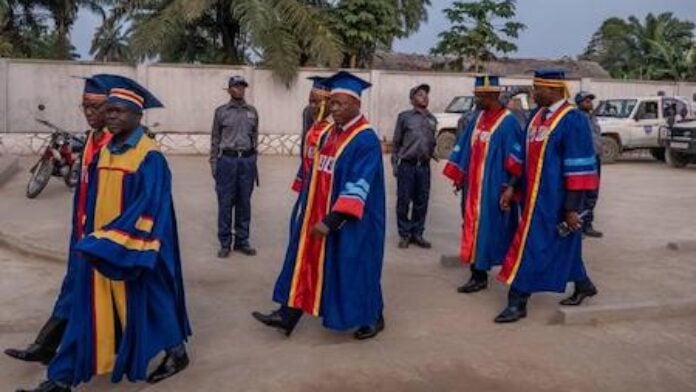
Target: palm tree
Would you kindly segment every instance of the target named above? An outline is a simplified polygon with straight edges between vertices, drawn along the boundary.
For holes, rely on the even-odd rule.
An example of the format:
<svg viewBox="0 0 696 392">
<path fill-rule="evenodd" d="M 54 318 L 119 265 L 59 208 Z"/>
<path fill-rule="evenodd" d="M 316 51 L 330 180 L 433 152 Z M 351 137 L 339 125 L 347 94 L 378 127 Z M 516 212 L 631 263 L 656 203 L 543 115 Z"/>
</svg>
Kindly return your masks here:
<svg viewBox="0 0 696 392">
<path fill-rule="evenodd" d="M 672 13 L 663 13 L 658 15 L 648 14 L 643 22 L 632 15 L 626 20 L 615 18 L 607 19 L 593 37 L 584 53 L 583 57 L 597 61 L 608 70 L 614 77 L 646 79 L 659 79 L 663 78 L 672 79 L 683 77 L 683 66 L 679 65 L 679 59 L 683 60 L 688 57 L 687 52 L 692 48 L 694 23 L 676 18 Z"/>
<path fill-rule="evenodd" d="M 132 45 L 134 53 L 138 58 L 159 56 L 181 61 L 222 61 L 226 63 L 246 63 L 250 56 L 260 59 L 260 63 L 271 68 L 276 76 L 285 82 L 290 82 L 295 76 L 303 54 L 317 64 L 335 67 L 340 63 L 342 44 L 327 22 L 322 5 L 324 1 L 272 0 L 123 0 L 117 3 L 112 11 L 114 18 L 130 14 L 134 22 Z"/>
<path fill-rule="evenodd" d="M 95 60 L 105 62 L 127 62 L 133 60 L 132 51 L 130 47 L 129 38 L 132 28 L 127 28 L 123 31 L 123 24 L 103 24 L 93 38 L 90 51 Z"/>
<path fill-rule="evenodd" d="M 72 52 L 73 48 L 70 41 L 70 30 L 75 22 L 80 8 L 83 7 L 88 9 L 93 12 L 98 14 L 104 18 L 104 14 L 103 5 L 108 5 L 112 2 L 108 0 L 40 0 L 31 2 L 36 6 L 44 8 L 49 12 L 54 23 L 54 28 L 56 36 L 55 58 L 71 59 L 73 56 Z"/>
</svg>

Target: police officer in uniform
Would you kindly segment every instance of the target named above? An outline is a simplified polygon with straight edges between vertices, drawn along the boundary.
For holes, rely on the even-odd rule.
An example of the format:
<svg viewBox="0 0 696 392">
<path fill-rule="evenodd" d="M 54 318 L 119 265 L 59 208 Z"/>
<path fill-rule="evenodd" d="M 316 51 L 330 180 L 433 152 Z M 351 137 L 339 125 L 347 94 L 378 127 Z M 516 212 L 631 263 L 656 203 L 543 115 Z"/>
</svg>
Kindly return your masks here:
<svg viewBox="0 0 696 392">
<path fill-rule="evenodd" d="M 436 119 L 428 109 L 430 87 L 426 84 L 420 84 L 410 90 L 409 95 L 413 109 L 402 112 L 398 116 L 393 138 L 393 151 L 392 160 L 393 172 L 397 180 L 397 222 L 400 239 L 399 248 L 406 248 L 412 243 L 423 248 L 430 248 L 431 244 L 423 238 L 430 191 L 430 160 L 434 155 L 435 143 Z"/>
<path fill-rule="evenodd" d="M 245 101 L 245 93 L 249 83 L 241 76 L 234 76 L 229 79 L 228 90 L 231 98 L 228 103 L 217 108 L 215 112 L 212 129 L 210 159 L 212 173 L 216 183 L 216 190 L 218 201 L 218 238 L 221 246 L 217 257 L 224 258 L 229 256 L 231 248 L 249 256 L 256 255 L 256 250 L 249 244 L 249 235 L 251 215 L 251 197 L 257 174 L 257 151 L 259 118 L 256 109 Z M 232 219 L 234 209 L 234 244 L 232 244 Z"/>
</svg>

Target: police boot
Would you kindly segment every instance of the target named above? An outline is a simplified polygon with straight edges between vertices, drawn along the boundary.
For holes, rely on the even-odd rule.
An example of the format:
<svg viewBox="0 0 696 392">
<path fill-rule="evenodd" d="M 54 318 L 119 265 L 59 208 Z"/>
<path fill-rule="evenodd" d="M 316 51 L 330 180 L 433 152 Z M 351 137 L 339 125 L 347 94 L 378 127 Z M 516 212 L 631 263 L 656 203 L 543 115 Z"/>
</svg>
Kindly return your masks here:
<svg viewBox="0 0 696 392">
<path fill-rule="evenodd" d="M 257 320 L 265 325 L 281 330 L 286 336 L 290 336 L 302 316 L 302 310 L 291 308 L 284 306 L 268 314 L 264 314 L 259 312 L 253 312 L 252 316 Z"/>
<path fill-rule="evenodd" d="M 29 390 L 21 389 L 17 389 L 16 392 L 70 392 L 71 388 L 67 386 L 62 386 L 52 381 L 48 380 L 41 383 L 37 388 Z"/>
<path fill-rule="evenodd" d="M 46 366 L 52 360 L 60 343 L 67 324 L 67 320 L 51 317 L 42 328 L 37 337 L 34 343 L 30 344 L 27 348 L 23 350 L 10 348 L 5 350 L 5 354 L 13 358 L 28 362 L 40 362 Z"/>
</svg>

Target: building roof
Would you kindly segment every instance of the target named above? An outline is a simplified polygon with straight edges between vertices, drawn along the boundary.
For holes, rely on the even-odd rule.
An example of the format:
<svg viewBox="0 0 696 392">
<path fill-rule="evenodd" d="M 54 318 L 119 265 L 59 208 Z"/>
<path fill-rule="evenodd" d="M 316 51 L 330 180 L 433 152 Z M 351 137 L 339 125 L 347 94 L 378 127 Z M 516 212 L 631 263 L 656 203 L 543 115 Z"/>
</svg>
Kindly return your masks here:
<svg viewBox="0 0 696 392">
<path fill-rule="evenodd" d="M 558 59 L 507 58 L 502 58 L 486 63 L 486 69 L 488 73 L 509 76 L 533 75 L 533 70 L 540 68 L 562 68 L 566 70 L 567 77 L 572 79 L 585 78 L 610 78 L 610 74 L 600 65 L 594 61 L 575 60 L 569 57 Z M 427 71 L 451 69 L 453 58 L 441 56 L 435 56 L 378 51 L 375 55 L 373 66 L 376 69 L 410 71 Z M 473 63 L 466 60 L 461 68 L 467 71 L 472 71 Z"/>
</svg>

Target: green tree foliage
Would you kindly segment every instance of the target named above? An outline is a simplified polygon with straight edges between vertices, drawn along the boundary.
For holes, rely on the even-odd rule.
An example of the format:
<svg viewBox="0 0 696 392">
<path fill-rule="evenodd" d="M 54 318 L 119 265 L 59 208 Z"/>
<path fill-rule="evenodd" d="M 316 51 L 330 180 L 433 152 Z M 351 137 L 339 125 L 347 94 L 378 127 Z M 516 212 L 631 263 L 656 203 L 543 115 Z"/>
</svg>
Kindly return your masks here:
<svg viewBox="0 0 696 392">
<path fill-rule="evenodd" d="M 93 38 L 91 45 L 90 53 L 96 61 L 109 62 L 128 62 L 132 60 L 133 56 L 129 41 L 130 37 L 131 28 L 124 29 L 124 25 L 117 23 L 104 23 Z"/>
<path fill-rule="evenodd" d="M 396 10 L 392 5 L 387 2 L 379 0 L 345 0 L 340 2 L 332 12 L 333 27 L 342 38 L 344 43 L 344 65 L 353 68 L 362 68 L 371 66 L 372 57 L 377 49 L 390 48 L 394 38 L 400 35 L 401 28 Z"/>
<path fill-rule="evenodd" d="M 276 76 L 287 82 L 294 77 L 304 54 L 318 64 L 336 67 L 341 59 L 341 42 L 331 28 L 320 6 L 298 0 L 179 0 L 141 1 L 124 0 L 116 4 L 114 16 L 130 15 L 134 22 L 132 45 L 137 58 L 158 57 L 163 61 L 210 62 L 219 62 L 236 64 L 247 63 L 253 58 L 259 58 L 261 63 L 273 69 Z"/>
<path fill-rule="evenodd" d="M 439 34 L 440 40 L 431 52 L 435 54 L 456 56 L 456 64 L 461 66 L 465 60 L 473 60 L 474 65 L 472 71 L 478 72 L 486 70 L 482 63 L 495 59 L 497 53 L 510 53 L 516 51 L 517 47 L 510 39 L 518 38 L 519 32 L 527 27 L 523 24 L 512 20 L 516 13 L 516 0 L 482 0 L 480 1 L 455 1 L 450 8 L 443 10 L 452 24 L 450 29 Z"/>
<path fill-rule="evenodd" d="M 110 0 L 77 0 L 73 1 L 65 0 L 56 1 L 46 0 L 3 0 L 0 6 L 2 13 L 0 29 L 0 44 L 8 56 L 57 59 L 74 59 L 78 57 L 70 41 L 70 30 L 76 19 L 78 10 L 82 7 L 98 13 L 103 14 L 102 5 L 110 5 Z"/>
<path fill-rule="evenodd" d="M 430 4 L 430 0 L 340 0 L 329 11 L 332 27 L 341 38 L 344 44 L 343 66 L 354 68 L 371 67 L 374 55 L 377 49 L 390 50 L 394 39 L 406 37 L 419 29 L 421 23 L 427 20 L 427 8 Z"/>
<path fill-rule="evenodd" d="M 592 37 L 582 56 L 585 59 L 596 61 L 609 71 L 612 76 L 617 78 L 679 80 L 696 79 L 696 68 L 694 42 L 694 23 L 676 18 L 672 13 L 663 13 L 658 15 L 648 14 L 643 22 L 633 16 L 625 20 L 618 18 L 608 18 Z"/>
</svg>

